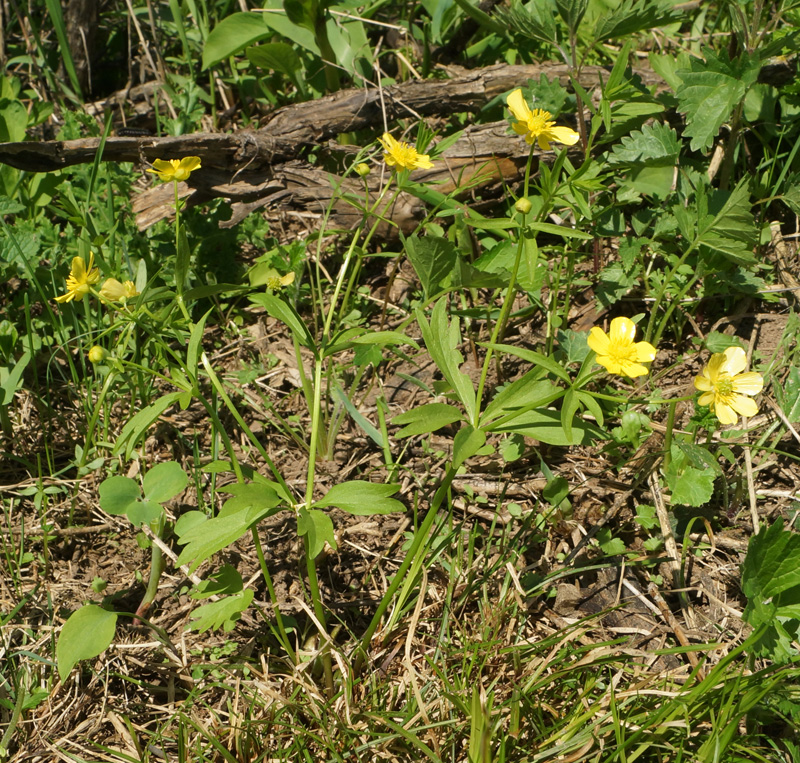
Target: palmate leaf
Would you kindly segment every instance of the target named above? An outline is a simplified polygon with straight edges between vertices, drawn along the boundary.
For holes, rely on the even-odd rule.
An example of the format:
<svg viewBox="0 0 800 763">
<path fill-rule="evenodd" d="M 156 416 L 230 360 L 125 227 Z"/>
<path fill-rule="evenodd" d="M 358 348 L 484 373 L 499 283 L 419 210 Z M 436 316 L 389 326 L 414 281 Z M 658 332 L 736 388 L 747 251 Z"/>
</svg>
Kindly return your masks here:
<svg viewBox="0 0 800 763">
<path fill-rule="evenodd" d="M 497 21 L 512 32 L 530 38 L 554 44 L 558 42 L 559 38 L 554 3 L 546 1 L 541 3 L 529 3 L 526 7 L 520 2 L 515 2 L 508 8 L 499 8 L 494 11 L 494 16 Z"/>
<path fill-rule="evenodd" d="M 254 596 L 252 588 L 241 592 L 201 606 L 191 612 L 191 622 L 187 629 L 202 633 L 211 629 L 221 628 L 227 632 L 232 630 L 242 613 L 250 604 Z"/>
<path fill-rule="evenodd" d="M 756 82 L 760 68 L 760 59 L 744 55 L 731 61 L 724 52 L 717 56 L 710 48 L 703 48 L 705 60 L 691 59 L 689 70 L 678 70 L 677 74 L 682 80 L 676 94 L 679 101 L 679 111 L 685 114 L 687 125 L 685 134 L 692 138 L 690 145 L 692 150 L 703 150 L 711 147 L 722 125 L 729 119 L 734 108 L 744 97 L 749 87 Z"/>
</svg>

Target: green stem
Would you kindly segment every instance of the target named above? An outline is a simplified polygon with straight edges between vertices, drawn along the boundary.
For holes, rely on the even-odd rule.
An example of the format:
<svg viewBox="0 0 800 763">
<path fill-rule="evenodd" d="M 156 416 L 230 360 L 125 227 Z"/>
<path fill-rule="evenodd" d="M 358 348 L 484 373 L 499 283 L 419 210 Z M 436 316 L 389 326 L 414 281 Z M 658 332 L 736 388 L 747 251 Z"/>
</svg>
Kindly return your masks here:
<svg viewBox="0 0 800 763">
<path fill-rule="evenodd" d="M 677 400 L 669 402 L 668 415 L 666 424 L 666 428 L 664 444 L 664 449 L 663 468 L 665 469 L 669 466 L 671 459 L 671 448 L 673 437 L 673 431 L 677 404 Z"/>
<path fill-rule="evenodd" d="M 685 263 L 689 256 L 696 248 L 699 242 L 699 238 L 696 238 L 685 252 L 665 276 L 655 298 L 648 322 L 647 328 L 645 334 L 644 341 L 650 342 L 652 337 L 659 308 L 665 296 L 668 286 L 681 266 Z"/>
<path fill-rule="evenodd" d="M 517 249 L 509 283 L 499 317 L 494 326 L 490 341 L 492 345 L 496 344 L 498 338 L 504 329 L 510 313 L 516 293 L 516 281 L 525 240 L 521 229 Z M 481 403 L 486 380 L 493 353 L 491 346 L 486 353 L 476 394 L 476 405 L 473 426 L 478 429 L 481 410 Z M 525 215 L 522 214 L 522 223 L 524 228 Z"/>
<path fill-rule="evenodd" d="M 267 566 L 261 542 L 256 527 L 252 527 L 251 532 L 253 539 L 262 574 L 266 583 L 277 625 L 278 637 L 294 665 L 298 665 L 296 653 L 292 646 L 285 628 L 273 582 Z"/>
<path fill-rule="evenodd" d="M 452 482 L 458 471 L 450 464 L 442 481 L 437 489 L 424 520 L 415 534 L 411 546 L 382 598 L 372 619 L 357 648 L 354 666 L 354 673 L 358 674 L 361 670 L 367 657 L 369 645 L 383 617 L 393 600 L 396 593 L 405 582 L 406 574 L 418 555 L 421 551 L 436 517 L 439 509 L 448 494 Z"/>
<path fill-rule="evenodd" d="M 176 244 L 175 248 L 176 254 L 176 301 L 185 319 L 189 322 L 190 318 L 184 300 L 183 294 L 184 290 L 184 279 L 187 271 L 182 260 L 180 241 L 180 203 L 178 189 L 178 181 L 173 179 L 176 218 L 175 223 Z"/>
<path fill-rule="evenodd" d="M 155 542 L 151 542 L 151 561 L 149 578 L 147 587 L 144 595 L 135 613 L 136 617 L 134 624 L 138 624 L 137 619 L 145 615 L 156 596 L 160 579 L 164 570 L 164 564 L 163 553 L 159 545 Z M 158 518 L 151 526 L 154 536 L 162 541 L 165 527 L 165 517 L 163 513 Z"/>
</svg>

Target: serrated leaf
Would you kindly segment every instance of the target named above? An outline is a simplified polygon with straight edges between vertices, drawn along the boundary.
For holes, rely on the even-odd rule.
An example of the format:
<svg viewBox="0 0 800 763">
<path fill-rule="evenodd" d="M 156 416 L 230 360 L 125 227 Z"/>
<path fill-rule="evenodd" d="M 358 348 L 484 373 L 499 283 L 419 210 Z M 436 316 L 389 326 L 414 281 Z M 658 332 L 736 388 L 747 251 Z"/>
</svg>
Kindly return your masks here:
<svg viewBox="0 0 800 763">
<path fill-rule="evenodd" d="M 405 506 L 399 501 L 389 497 L 398 491 L 400 485 L 374 483 L 363 481 L 348 481 L 333 486 L 322 499 L 314 502 L 313 506 L 319 508 L 336 507 L 358 516 L 367 516 L 375 514 L 384 514 L 405 511 Z"/>
<path fill-rule="evenodd" d="M 692 150 L 704 150 L 712 146 L 721 126 L 729 119 L 734 108 L 743 98 L 748 88 L 756 81 L 760 67 L 759 59 L 743 54 L 732 62 L 724 52 L 718 56 L 710 48 L 704 48 L 705 61 L 695 58 L 691 59 L 689 70 L 679 70 L 677 74 L 682 82 L 676 93 L 679 101 L 679 111 L 685 114 L 687 125 L 685 134 L 692 138 L 690 145 Z"/>
<path fill-rule="evenodd" d="M 464 418 L 462 411 L 454 406 L 443 403 L 428 403 L 401 414 L 392 419 L 391 424 L 404 427 L 393 436 L 400 438 L 430 433 Z"/>
<path fill-rule="evenodd" d="M 158 503 L 162 503 L 171 499 L 183 491 L 188 484 L 189 478 L 177 462 L 171 461 L 157 464 L 146 473 L 142 483 L 145 499 Z"/>
<path fill-rule="evenodd" d="M 653 164 L 674 165 L 680 152 L 680 144 L 676 131 L 667 125 L 656 123 L 652 125 L 646 125 L 640 130 L 635 130 L 628 136 L 622 138 L 619 144 L 614 146 L 609 157 L 609 164 Z"/>
<path fill-rule="evenodd" d="M 56 655 L 59 677 L 63 683 L 72 669 L 80 660 L 96 657 L 108 648 L 114 637 L 117 619 L 117 614 L 104 609 L 96 605 L 89 604 L 74 612 L 66 621 L 59 635 L 56 647 Z"/>
<path fill-rule="evenodd" d="M 763 606 L 772 598 L 771 609 L 775 616 L 782 616 L 781 608 L 786 607 L 795 608 L 800 600 L 800 534 L 783 530 L 783 521 L 779 520 L 769 527 L 762 527 L 758 534 L 751 539 L 742 569 L 742 589 L 749 601 L 748 608 L 760 602 Z M 756 619 L 751 615 L 747 621 L 756 626 Z"/>
<path fill-rule="evenodd" d="M 671 500 L 674 505 L 685 505 L 695 507 L 701 506 L 709 501 L 713 493 L 713 485 L 716 474 L 713 469 L 705 468 L 700 469 L 690 465 L 690 461 L 687 455 L 678 444 L 673 443 L 671 450 L 671 460 L 663 475 L 671 492 Z M 700 459 L 700 455 L 694 454 Z"/>
<path fill-rule="evenodd" d="M 226 632 L 232 630 L 244 610 L 249 606 L 253 599 L 254 593 L 252 589 L 248 589 L 240 593 L 223 599 L 200 606 L 191 613 L 191 622 L 186 630 L 195 630 L 201 634 L 213 628 L 221 628 Z"/>
<path fill-rule="evenodd" d="M 623 0 L 613 11 L 600 17 L 595 24 L 593 35 L 596 41 L 618 38 L 625 38 L 638 32 L 671 23 L 677 17 L 679 12 L 668 2 L 649 0 L 636 0 L 632 2 L 628 0 Z"/>
<path fill-rule="evenodd" d="M 433 296 L 441 291 L 441 284 L 454 268 L 457 256 L 455 244 L 444 238 L 436 236 L 410 236 L 405 241 L 405 249 L 408 257 L 422 285 L 426 300 Z"/>
</svg>

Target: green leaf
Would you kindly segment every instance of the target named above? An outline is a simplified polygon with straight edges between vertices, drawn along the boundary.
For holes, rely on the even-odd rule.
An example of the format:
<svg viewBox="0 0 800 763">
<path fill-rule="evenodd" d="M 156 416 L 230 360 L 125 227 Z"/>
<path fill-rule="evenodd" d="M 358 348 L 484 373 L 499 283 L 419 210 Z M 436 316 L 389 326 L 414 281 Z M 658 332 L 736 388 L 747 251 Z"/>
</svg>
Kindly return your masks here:
<svg viewBox="0 0 800 763">
<path fill-rule="evenodd" d="M 451 272 L 455 265 L 457 254 L 455 245 L 445 238 L 436 236 L 411 236 L 405 239 L 405 251 L 422 285 L 426 301 L 442 290 L 442 283 Z"/>
<path fill-rule="evenodd" d="M 544 369 L 558 378 L 569 384 L 571 383 L 571 378 L 565 369 L 556 361 L 550 357 L 534 351 L 512 345 L 485 343 L 481 343 L 482 347 L 490 348 L 496 352 L 510 354 Z"/>
<path fill-rule="evenodd" d="M 562 19 L 570 30 L 577 30 L 586 12 L 588 5 L 588 0 L 555 0 L 555 4 Z"/>
<path fill-rule="evenodd" d="M 183 491 L 188 484 L 189 478 L 180 466 L 180 465 L 173 461 L 156 464 L 148 471 L 143 480 L 143 489 L 145 498 L 150 501 L 162 503 L 171 499 Z"/>
<path fill-rule="evenodd" d="M 100 485 L 98 490 L 100 507 L 110 515 L 125 515 L 132 504 L 138 502 L 141 496 L 140 486 L 132 479 L 122 476 L 113 476 L 104 480 Z"/>
<path fill-rule="evenodd" d="M 239 572 L 232 565 L 223 565 L 218 571 L 199 583 L 189 596 L 195 599 L 204 599 L 216 595 L 220 596 L 238 593 L 242 591 L 244 587 L 242 578 Z"/>
<path fill-rule="evenodd" d="M 2 382 L 0 389 L 3 393 L 0 399 L 0 405 L 5 406 L 10 405 L 18 388 L 21 386 L 21 381 L 23 373 L 33 356 L 26 350 L 15 364 L 12 370 L 5 375 L 2 372 L 6 369 L 0 369 L 0 378 Z"/>
<path fill-rule="evenodd" d="M 114 446 L 112 454 L 116 456 L 124 451 L 125 457 L 129 459 L 139 440 L 150 426 L 161 417 L 164 412 L 177 401 L 184 393 L 180 391 L 166 394 L 136 414 L 124 425 Z"/>
<path fill-rule="evenodd" d="M 465 14 L 477 22 L 478 26 L 487 33 L 492 32 L 502 37 L 506 34 L 506 29 L 492 18 L 481 10 L 477 5 L 473 5 L 466 0 L 454 0 L 455 4 L 459 6 Z"/>
<path fill-rule="evenodd" d="M 568 437 L 561 426 L 560 412 L 548 410 L 532 410 L 523 413 L 512 420 L 507 424 L 496 424 L 486 427 L 487 431 L 516 433 L 551 445 L 564 446 L 587 443 L 592 438 L 598 439 L 608 437 L 596 425 L 578 418 L 572 422 L 572 438 Z"/>
<path fill-rule="evenodd" d="M 539 40 L 550 43 L 558 43 L 559 37 L 555 15 L 549 3 L 529 3 L 525 6 L 520 2 L 514 2 L 509 8 L 501 7 L 495 8 L 494 15 L 498 22 L 507 27 L 510 31 L 532 39 Z"/>
<path fill-rule="evenodd" d="M 617 38 L 626 38 L 639 32 L 668 24 L 679 17 L 679 11 L 672 7 L 672 3 L 661 0 L 623 0 L 614 10 L 607 14 L 602 15 L 595 24 L 593 34 L 595 41 L 600 41 Z"/>
<path fill-rule="evenodd" d="M 405 506 L 399 501 L 389 497 L 398 491 L 399 485 L 373 483 L 364 481 L 348 481 L 333 486 L 322 499 L 314 502 L 313 506 L 319 508 L 336 507 L 358 516 L 367 516 L 377 514 L 384 514 L 405 511 Z"/>
<path fill-rule="evenodd" d="M 690 465 L 690 460 L 678 444 L 673 443 L 671 450 L 671 460 L 663 475 L 671 492 L 671 500 L 673 505 L 685 505 L 696 507 L 706 504 L 710 499 L 713 493 L 713 486 L 716 474 L 714 470 L 709 468 L 700 468 Z"/>
<path fill-rule="evenodd" d="M 516 461 L 524 455 L 525 451 L 525 447 L 524 438 L 519 435 L 511 435 L 501 441 L 498 450 L 505 463 L 510 463 Z"/>
<path fill-rule="evenodd" d="M 202 633 L 212 629 L 222 628 L 226 632 L 231 631 L 240 617 L 242 612 L 250 605 L 254 596 L 253 589 L 248 589 L 238 594 L 226 597 L 220 600 L 200 606 L 191 613 L 191 622 L 187 629 Z"/>
<path fill-rule="evenodd" d="M 137 527 L 145 524 L 149 525 L 159 519 L 163 512 L 163 508 L 160 504 L 146 501 L 139 501 L 130 504 L 126 512 L 129 521 Z"/>
<path fill-rule="evenodd" d="M 499 389 L 482 414 L 481 421 L 482 426 L 495 422 L 493 426 L 497 425 L 499 419 L 503 423 L 510 421 L 529 410 L 536 408 L 545 408 L 564 394 L 564 390 L 548 380 L 542 379 L 539 369 L 533 369 L 520 378 L 506 385 Z"/>
<path fill-rule="evenodd" d="M 391 424 L 404 427 L 393 436 L 400 438 L 430 433 L 457 421 L 464 420 L 463 412 L 454 406 L 443 403 L 428 403 L 400 414 L 392 419 Z"/>
<path fill-rule="evenodd" d="M 316 345 L 311 334 L 305 324 L 297 313 L 287 302 L 272 294 L 264 293 L 249 296 L 250 301 L 265 308 L 270 315 L 286 324 L 300 344 L 308 348 L 317 356 Z"/>
<path fill-rule="evenodd" d="M 81 660 L 96 657 L 106 650 L 111 643 L 115 634 L 117 615 L 96 605 L 89 604 L 74 612 L 65 623 L 59 635 L 56 647 L 56 655 L 59 677 L 64 682 L 75 665 Z"/>
<path fill-rule="evenodd" d="M 185 546 L 178 558 L 177 565 L 189 564 L 192 572 L 204 561 L 214 554 L 237 540 L 254 525 L 262 519 L 277 512 L 282 499 L 272 487 L 261 483 L 231 485 L 226 487 L 226 491 L 235 494 L 223 506 L 218 516 L 191 527 L 178 536 L 179 543 Z"/>
<path fill-rule="evenodd" d="M 745 612 L 745 619 L 755 627 L 764 621 L 755 614 L 771 612 L 772 617 L 800 616 L 797 608 L 800 601 L 800 534 L 783 530 L 783 522 L 781 518 L 770 527 L 762 527 L 758 534 L 751 539 L 742 569 L 742 589 L 748 599 L 748 606 Z M 757 603 L 766 604 L 770 599 L 772 607 L 757 609 Z"/>
<path fill-rule="evenodd" d="M 326 541 L 333 549 L 337 548 L 334 532 L 333 522 L 328 514 L 318 510 L 301 508 L 298 515 L 297 526 L 299 535 L 307 538 L 308 555 L 313 560 L 323 551 Z"/>
<path fill-rule="evenodd" d="M 650 164 L 675 166 L 680 150 L 680 144 L 676 131 L 667 125 L 658 123 L 651 125 L 646 125 L 640 130 L 635 130 L 628 136 L 622 138 L 620 142 L 613 147 L 608 159 L 610 164 Z"/>
<path fill-rule="evenodd" d="M 456 433 L 453 444 L 453 459 L 452 468 L 456 469 L 460 467 L 466 460 L 474 455 L 482 448 L 486 441 L 486 433 L 480 429 L 476 429 L 471 425 L 467 424 Z"/>
<path fill-rule="evenodd" d="M 301 60 L 293 47 L 283 42 L 276 42 L 248 47 L 245 52 L 249 61 L 257 67 L 281 72 L 293 78 L 301 68 Z"/>
<path fill-rule="evenodd" d="M 526 225 L 526 228 L 535 231 L 548 233 L 566 238 L 576 238 L 584 240 L 591 240 L 595 237 L 593 234 L 580 230 L 550 223 L 538 222 L 531 222 Z"/>
<path fill-rule="evenodd" d="M 604 527 L 598 531 L 596 538 L 600 547 L 606 555 L 613 556 L 624 554 L 627 549 L 623 540 L 612 535 L 610 528 Z"/>
<path fill-rule="evenodd" d="M 691 151 L 704 150 L 712 146 L 721 126 L 729 119 L 734 108 L 744 97 L 748 88 L 756 82 L 760 68 L 760 60 L 743 53 L 732 62 L 724 51 L 718 56 L 709 48 L 703 48 L 704 60 L 692 57 L 689 70 L 678 70 L 677 75 L 683 80 L 677 91 L 680 112 L 686 114 L 686 135 L 692 138 L 690 145 Z"/>
<path fill-rule="evenodd" d="M 423 311 L 418 308 L 415 313 L 428 352 L 466 410 L 468 420 L 473 420 L 476 406 L 474 387 L 468 375 L 460 371 L 460 366 L 463 362 L 463 357 L 457 348 L 461 342 L 461 338 L 458 319 L 454 318 L 452 322 L 448 324 L 446 313 L 446 299 L 442 298 L 435 305 L 432 312 L 430 325 L 426 320 Z"/>
<path fill-rule="evenodd" d="M 210 32 L 204 46 L 202 58 L 202 69 L 204 70 L 237 53 L 257 41 L 272 36 L 273 31 L 266 23 L 264 13 L 240 12 L 226 17 Z"/>
</svg>

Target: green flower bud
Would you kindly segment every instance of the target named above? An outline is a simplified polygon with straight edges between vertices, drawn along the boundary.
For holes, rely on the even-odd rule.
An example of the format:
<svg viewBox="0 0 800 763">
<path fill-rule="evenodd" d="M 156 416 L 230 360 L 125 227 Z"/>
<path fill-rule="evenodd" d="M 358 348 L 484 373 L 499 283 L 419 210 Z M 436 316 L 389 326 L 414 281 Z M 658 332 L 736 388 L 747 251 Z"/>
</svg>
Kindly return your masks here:
<svg viewBox="0 0 800 763">
<path fill-rule="evenodd" d="M 523 197 L 517 200 L 515 204 L 515 209 L 522 214 L 527 214 L 531 211 L 532 205 L 528 199 Z"/>
<path fill-rule="evenodd" d="M 356 165 L 355 170 L 358 175 L 362 177 L 365 177 L 370 174 L 371 170 L 370 166 L 366 163 L 363 162 Z"/>
<path fill-rule="evenodd" d="M 108 354 L 105 349 L 99 346 L 95 345 L 88 352 L 88 358 L 91 363 L 96 364 L 103 362 L 106 358 Z"/>
</svg>

